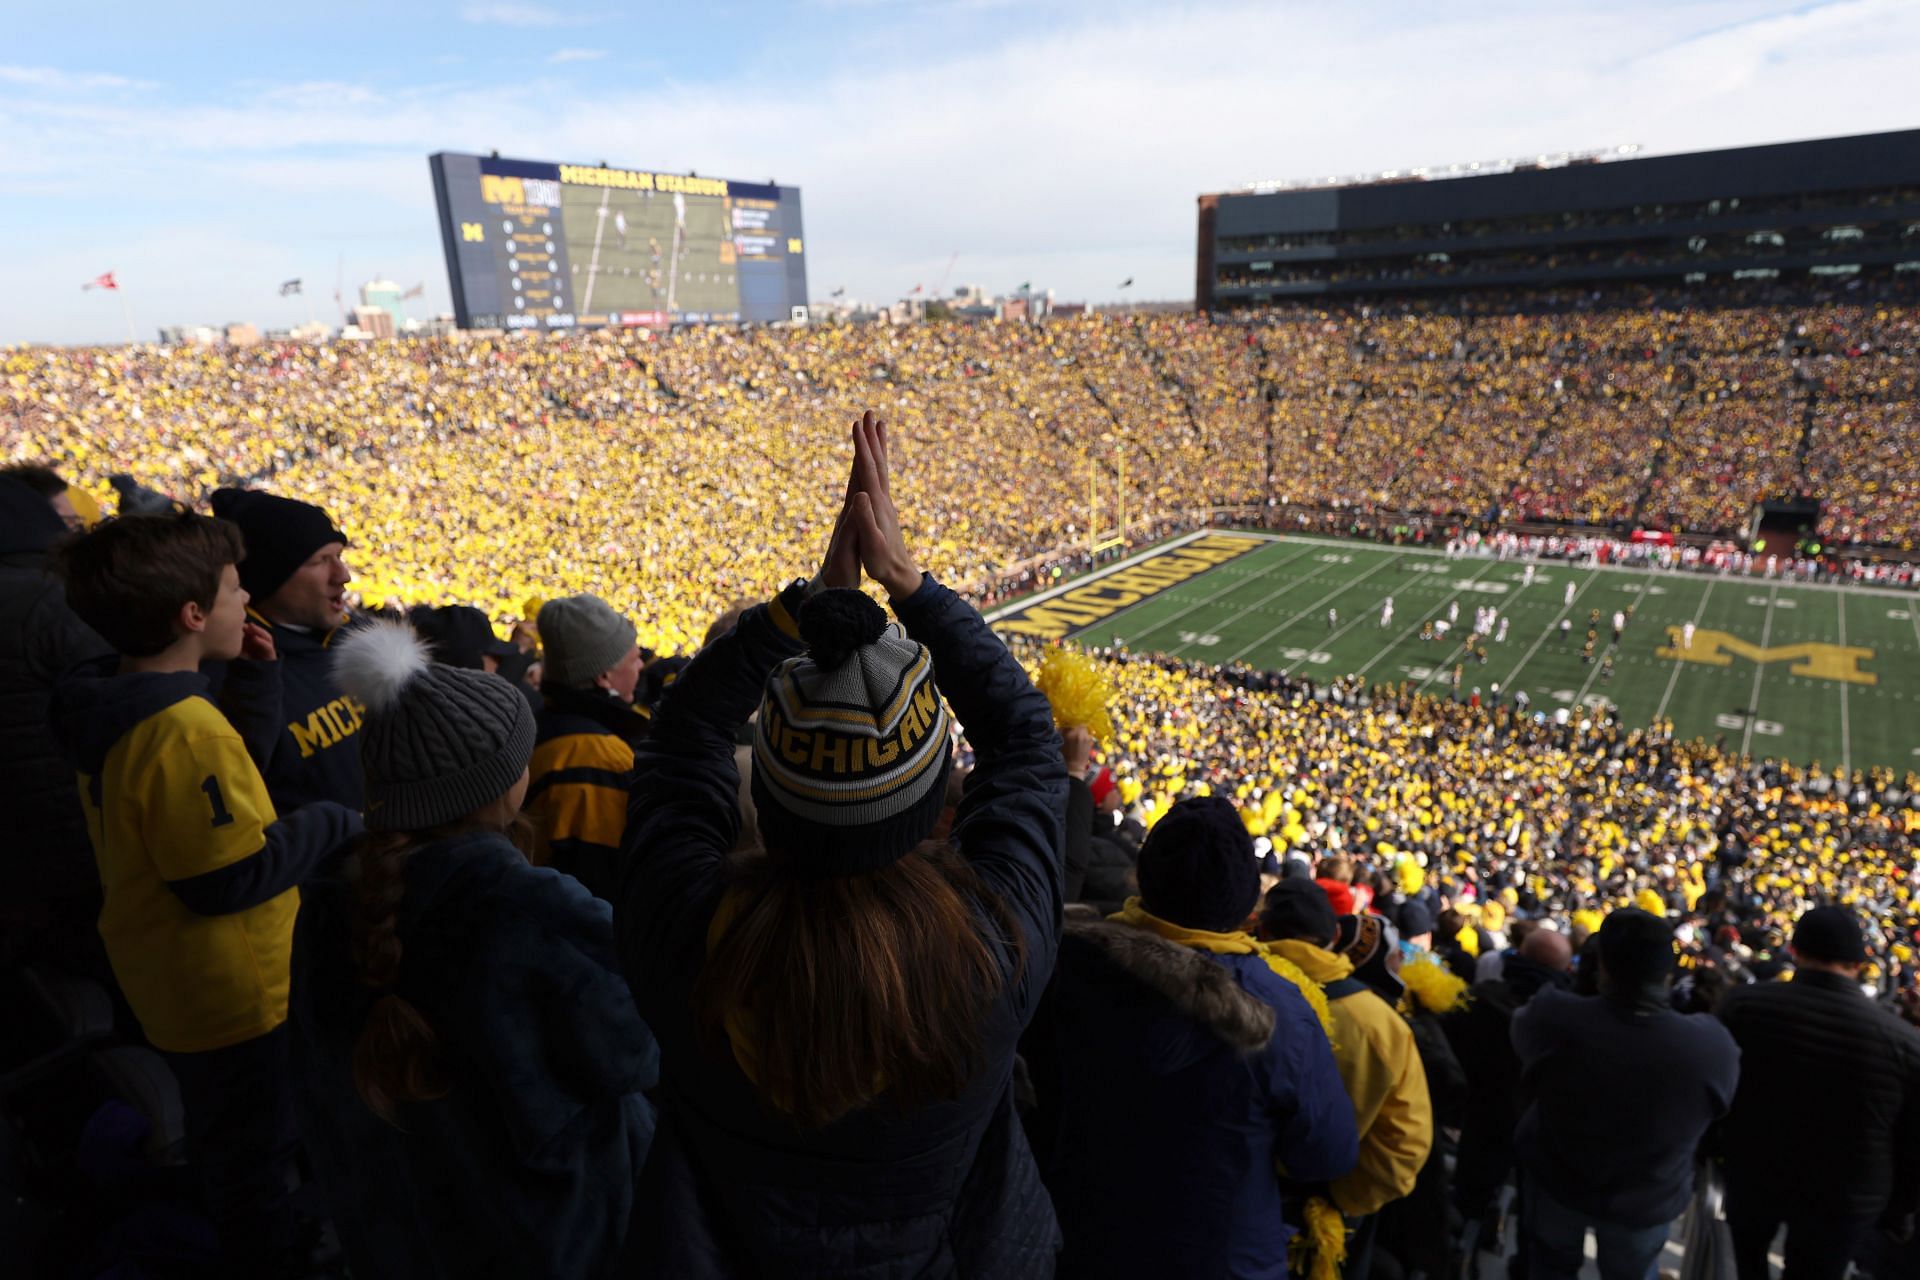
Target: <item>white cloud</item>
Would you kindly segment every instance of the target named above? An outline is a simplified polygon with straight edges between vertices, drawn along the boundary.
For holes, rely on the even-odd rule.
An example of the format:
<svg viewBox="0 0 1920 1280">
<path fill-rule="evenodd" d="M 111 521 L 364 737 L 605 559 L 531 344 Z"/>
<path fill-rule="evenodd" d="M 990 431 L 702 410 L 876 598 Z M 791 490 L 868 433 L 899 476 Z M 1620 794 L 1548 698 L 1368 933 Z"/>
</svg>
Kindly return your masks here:
<svg viewBox="0 0 1920 1280">
<path fill-rule="evenodd" d="M 146 208 L 102 200 L 97 173 L 114 172 L 118 190 L 220 191 L 193 216 L 245 243 L 280 237 L 290 256 L 318 251 L 325 270 L 295 261 L 266 275 L 330 276 L 335 254 L 381 256 L 366 271 L 438 260 L 426 154 L 447 149 L 614 163 L 801 185 L 810 288 L 885 302 L 919 282 L 932 289 L 952 253 L 961 255 L 949 281 L 1007 289 L 1026 279 L 1071 299 L 1107 300 L 1129 275 L 1138 299 L 1192 296 L 1196 195 L 1257 178 L 1355 172 L 1635 142 L 1652 154 L 1920 126 L 1920 5 L 1854 0 L 1812 8 L 1722 1 L 1608 0 L 1573 7 L 1494 0 L 1466 12 L 1389 4 L 1201 3 L 1179 8 L 1115 1 L 1072 22 L 999 19 L 966 41 L 917 42 L 910 23 L 880 33 L 887 57 L 860 56 L 798 83 L 743 70 L 737 79 L 590 91 L 557 75 L 534 78 L 506 97 L 487 84 L 438 83 L 398 90 L 311 83 L 216 103 L 134 104 L 0 90 L 0 171 L 36 199 L 34 236 L 114 235 L 109 218 L 134 231 Z M 0 311 L 0 341 L 70 337 L 81 321 L 47 332 L 74 301 L 41 311 Z M 29 259 L 15 268 L 23 296 L 65 298 Z M 434 288 L 445 292 L 444 267 L 423 265 Z M 244 316 L 252 293 L 239 293 L 229 312 Z"/>
<path fill-rule="evenodd" d="M 542 28 L 575 24 L 580 20 L 544 6 L 518 3 L 476 3 L 466 5 L 461 12 L 462 19 L 470 24 L 497 25 L 524 28 Z"/>
<path fill-rule="evenodd" d="M 0 84 L 5 84 L 60 91 L 75 91 L 130 88 L 145 89 L 155 87 L 153 83 L 110 73 L 68 71 L 56 68 L 0 65 Z"/>
<path fill-rule="evenodd" d="M 563 48 L 556 51 L 547 57 L 546 62 L 554 65 L 601 60 L 608 56 L 608 51 L 604 49 L 580 48 Z"/>
</svg>

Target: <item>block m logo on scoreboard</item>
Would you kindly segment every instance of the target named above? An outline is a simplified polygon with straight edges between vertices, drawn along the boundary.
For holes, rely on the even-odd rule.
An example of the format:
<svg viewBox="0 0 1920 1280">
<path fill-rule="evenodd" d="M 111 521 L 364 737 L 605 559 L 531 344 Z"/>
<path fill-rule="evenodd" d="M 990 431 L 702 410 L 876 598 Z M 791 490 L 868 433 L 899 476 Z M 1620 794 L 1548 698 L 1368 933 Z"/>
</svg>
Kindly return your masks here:
<svg viewBox="0 0 1920 1280">
<path fill-rule="evenodd" d="M 1690 647 L 1683 644 L 1680 627 L 1669 627 L 1669 646 L 1656 650 L 1657 658 L 1726 667 L 1737 657 L 1759 664 L 1789 661 L 1795 664 L 1788 669 L 1792 675 L 1864 685 L 1876 685 L 1878 676 L 1859 667 L 1876 656 L 1873 649 L 1814 642 L 1767 648 L 1757 646 L 1727 632 L 1703 629 L 1695 631 Z"/>
</svg>

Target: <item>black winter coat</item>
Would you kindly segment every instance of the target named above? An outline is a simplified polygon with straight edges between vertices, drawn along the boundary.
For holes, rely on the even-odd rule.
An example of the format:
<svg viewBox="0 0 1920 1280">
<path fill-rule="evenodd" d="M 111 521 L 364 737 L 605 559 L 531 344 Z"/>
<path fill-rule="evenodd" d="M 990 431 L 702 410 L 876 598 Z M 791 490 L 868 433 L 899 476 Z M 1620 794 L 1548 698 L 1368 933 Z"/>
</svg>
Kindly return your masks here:
<svg viewBox="0 0 1920 1280">
<path fill-rule="evenodd" d="M 1920 1033 L 1868 999 L 1854 981 L 1826 972 L 1799 970 L 1792 980 L 1735 988 L 1723 998 L 1718 1014 L 1741 1048 L 1741 1080 L 1722 1133 L 1730 1183 L 1763 1187 L 1816 1214 L 1871 1217 L 1890 1207 L 1896 1214 L 1920 1209 Z"/>
<path fill-rule="evenodd" d="M 72 769 L 55 746 L 49 720 L 49 704 L 55 681 L 78 663 L 112 652 L 101 638 L 75 616 L 67 604 L 63 584 L 47 572 L 47 551 L 66 529 L 45 498 L 18 480 L 0 478 L 0 794 L 8 797 L 9 851 L 4 874 L 8 896 L 16 903 L 100 893 L 100 885 Z"/>
<path fill-rule="evenodd" d="M 455 1083 L 443 1099 L 400 1105 L 393 1125 L 372 1114 L 354 1088 L 352 1055 L 375 994 L 362 985 L 349 957 L 355 895 L 342 878 L 318 879 L 305 885 L 294 937 L 290 1019 L 295 1100 L 306 1147 L 325 1190 L 346 1257 L 359 1280 L 516 1280 L 534 1276 L 584 1280 L 625 1276 L 620 1263 L 637 1182 L 653 1132 L 653 1114 L 641 1092 L 658 1081 L 658 1050 L 618 971 L 609 909 L 563 873 L 533 867 L 499 834 L 475 830 L 417 849 L 405 863 L 398 932 L 403 946 L 397 989 L 433 1026 Z"/>
<path fill-rule="evenodd" d="M 735 735 L 759 704 L 769 672 L 800 649 L 763 605 L 746 611 L 733 631 L 704 647 L 668 693 L 636 758 L 636 778 L 614 903 L 623 964 L 640 1011 L 662 1044 L 661 1124 L 641 1193 L 631 1274 L 677 1277 L 764 1276 L 884 1280 L 1051 1276 L 1059 1238 L 1054 1213 L 1012 1103 L 1014 1047 L 1052 973 L 1061 934 L 1066 771 L 1048 703 L 974 609 L 930 577 L 895 609 L 910 635 L 931 650 L 936 680 L 977 752 L 951 836 L 1024 933 L 1024 966 L 998 944 L 984 917 L 981 930 L 1001 953 L 1007 984 L 983 1027 L 980 1072 L 958 1098 L 904 1112 L 883 1100 L 815 1132 L 804 1132 L 764 1103 L 729 1051 L 708 1046 L 696 1030 L 692 989 L 704 964 L 709 926 L 724 892 L 723 859 L 734 845 L 739 821 Z M 798 592 L 789 588 L 779 607 L 789 616 L 798 608 Z"/>
<path fill-rule="evenodd" d="M 1544 990 L 1517 1012 L 1511 1027 L 1528 1102 L 1515 1134 L 1518 1164 L 1560 1202 L 1599 1221 L 1631 1227 L 1648 1227 L 1677 1219 L 1692 1194 L 1695 1155 L 1710 1125 L 1726 1113 L 1738 1082 L 1740 1053 L 1726 1030 L 1708 1015 L 1680 1015 L 1671 1009 L 1664 985 L 1641 992 L 1585 997 Z"/>
</svg>

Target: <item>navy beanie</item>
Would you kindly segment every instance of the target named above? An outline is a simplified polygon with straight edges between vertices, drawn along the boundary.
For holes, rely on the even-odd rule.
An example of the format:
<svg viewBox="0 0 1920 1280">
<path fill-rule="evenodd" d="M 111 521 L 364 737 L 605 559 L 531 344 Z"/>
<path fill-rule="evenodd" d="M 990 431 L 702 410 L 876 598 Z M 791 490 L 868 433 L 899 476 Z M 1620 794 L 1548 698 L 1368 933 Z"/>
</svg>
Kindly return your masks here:
<svg viewBox="0 0 1920 1280">
<path fill-rule="evenodd" d="M 1223 797 L 1209 796 L 1178 801 L 1153 827 L 1138 857 L 1136 872 L 1145 910 L 1161 919 L 1190 929 L 1228 933 L 1243 927 L 1259 896 L 1259 867 L 1252 840 L 1233 805 Z"/>
<path fill-rule="evenodd" d="M 1622 908 L 1607 915 L 1596 937 L 1601 961 L 1607 974 L 1614 983 L 1624 987 L 1636 987 L 1667 979 L 1676 967 L 1673 930 L 1667 920 L 1637 908 Z"/>
<path fill-rule="evenodd" d="M 317 550 L 331 543 L 347 544 L 347 537 L 336 528 L 329 515 L 318 506 L 259 490 L 225 488 L 214 491 L 210 505 L 214 515 L 238 525 L 245 540 L 246 556 L 238 567 L 242 585 L 256 603 L 272 596 Z"/>
<path fill-rule="evenodd" d="M 1339 929 L 1338 920 L 1325 890 L 1314 881 L 1303 878 L 1284 879 L 1268 892 L 1261 914 L 1262 927 L 1266 937 L 1275 940 L 1300 939 L 1329 950 L 1336 941 Z"/>
</svg>

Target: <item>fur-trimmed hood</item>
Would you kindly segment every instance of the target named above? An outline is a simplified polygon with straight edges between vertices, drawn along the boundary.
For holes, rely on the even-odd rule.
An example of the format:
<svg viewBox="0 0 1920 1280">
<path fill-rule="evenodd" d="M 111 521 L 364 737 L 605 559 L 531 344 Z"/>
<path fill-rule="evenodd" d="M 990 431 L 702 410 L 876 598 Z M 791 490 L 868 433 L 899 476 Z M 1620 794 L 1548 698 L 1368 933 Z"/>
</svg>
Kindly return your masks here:
<svg viewBox="0 0 1920 1280">
<path fill-rule="evenodd" d="M 1127 925 L 1105 921 L 1069 921 L 1065 927 L 1064 944 L 1086 946 L 1120 970 L 1171 1002 L 1177 1011 L 1204 1027 L 1223 1042 L 1246 1053 L 1266 1048 L 1276 1027 L 1274 1009 L 1242 988 L 1231 968 L 1203 953 Z"/>
</svg>

